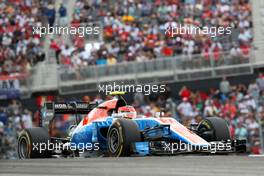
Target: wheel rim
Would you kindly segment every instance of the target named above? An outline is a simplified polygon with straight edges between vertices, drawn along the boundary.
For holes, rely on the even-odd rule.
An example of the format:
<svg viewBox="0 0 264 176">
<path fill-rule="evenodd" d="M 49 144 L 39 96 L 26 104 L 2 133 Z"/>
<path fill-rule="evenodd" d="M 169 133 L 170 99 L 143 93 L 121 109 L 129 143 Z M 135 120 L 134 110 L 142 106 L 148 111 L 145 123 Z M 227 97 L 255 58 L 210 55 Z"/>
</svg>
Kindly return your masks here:
<svg viewBox="0 0 264 176">
<path fill-rule="evenodd" d="M 119 134 L 118 130 L 115 128 L 114 128 L 110 131 L 109 144 L 109 148 L 112 153 L 114 153 L 118 150 L 120 141 Z"/>
<path fill-rule="evenodd" d="M 23 159 L 27 158 L 28 152 L 28 144 L 25 138 L 23 138 L 20 140 L 19 147 L 19 155 L 21 159 Z"/>
</svg>

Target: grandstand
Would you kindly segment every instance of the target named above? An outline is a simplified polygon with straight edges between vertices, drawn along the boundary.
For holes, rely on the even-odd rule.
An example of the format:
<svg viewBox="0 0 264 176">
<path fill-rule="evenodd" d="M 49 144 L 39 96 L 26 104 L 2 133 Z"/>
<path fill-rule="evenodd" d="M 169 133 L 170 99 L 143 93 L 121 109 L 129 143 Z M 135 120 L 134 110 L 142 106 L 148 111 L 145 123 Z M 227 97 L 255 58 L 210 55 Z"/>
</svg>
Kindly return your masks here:
<svg viewBox="0 0 264 176">
<path fill-rule="evenodd" d="M 58 90 L 62 94 L 78 93 L 96 90 L 100 82 L 129 80 L 130 82 L 141 83 L 146 81 L 156 83 L 185 81 L 205 79 L 210 78 L 218 78 L 224 76 L 233 76 L 253 73 L 254 68 L 260 65 L 256 63 L 256 59 L 261 62 L 261 59 L 256 58 L 256 48 L 260 48 L 255 43 L 260 43 L 259 38 L 253 45 L 253 34 L 258 32 L 252 27 L 257 21 L 257 17 L 252 18 L 252 15 L 259 16 L 262 14 L 252 14 L 250 10 L 248 1 L 236 1 L 232 2 L 218 1 L 211 3 L 211 1 L 200 1 L 196 4 L 190 4 L 179 1 L 155 1 L 155 4 L 150 1 L 143 1 L 139 4 L 131 2 L 120 2 L 116 8 L 111 1 L 104 1 L 100 4 L 96 4 L 98 1 L 75 1 L 74 12 L 70 25 L 86 25 L 91 22 L 102 25 L 102 36 L 85 38 L 85 41 L 79 41 L 79 37 L 71 37 L 65 40 L 67 44 L 71 43 L 71 47 L 65 48 L 65 42 L 55 41 L 57 45 L 62 44 L 61 51 L 59 55 L 59 70 L 54 65 L 55 57 L 54 50 L 49 50 L 48 55 L 53 57 L 48 57 L 48 66 L 39 66 L 37 69 L 40 75 L 45 75 L 45 78 L 38 79 L 42 76 L 35 76 L 36 84 L 32 86 L 33 92 L 38 91 L 42 88 L 53 90 Z M 181 35 L 169 38 L 164 35 L 166 27 L 171 23 L 190 24 L 201 26 L 205 24 L 209 26 L 215 24 L 233 26 L 232 35 L 222 35 L 215 38 L 208 36 L 201 36 Z M 49 73 L 59 75 L 53 81 L 49 78 Z M 189 7 L 192 13 L 185 13 Z M 213 21 L 214 17 L 218 18 L 218 22 Z M 166 10 L 170 12 L 166 14 Z M 42 83 L 38 81 L 42 79 Z M 140 5 L 144 7 L 139 8 Z M 201 19 L 198 18 L 202 15 Z"/>
<path fill-rule="evenodd" d="M 18 94 L 8 93 L 3 87 L 0 98 L 5 105 L 1 106 L 0 112 L 7 117 L 23 116 L 26 124 L 30 123 L 28 119 L 34 117 L 26 109 L 37 110 L 31 107 L 36 101 L 40 101 L 47 95 L 53 95 L 51 99 L 56 98 L 80 97 L 80 95 L 90 95 L 84 99 L 91 101 L 98 92 L 98 86 L 109 84 L 113 82 L 125 84 L 168 84 L 168 93 L 163 95 L 151 95 L 147 101 L 141 95 L 131 96 L 131 101 L 137 107 L 137 111 L 149 116 L 160 110 L 161 105 L 165 107 L 167 115 L 171 115 L 187 124 L 191 121 L 198 121 L 204 115 L 218 115 L 228 120 L 231 126 L 232 135 L 249 138 L 252 153 L 260 153 L 259 149 L 264 150 L 263 139 L 264 114 L 263 105 L 264 87 L 261 87 L 263 76 L 257 73 L 264 68 L 263 56 L 264 52 L 264 1 L 250 0 L 143 0 L 136 1 L 120 0 L 63 0 L 45 1 L 5 0 L 0 8 L 1 13 L 0 20 L 0 69 L 1 81 L 18 80 L 19 84 L 15 88 L 20 90 Z M 46 26 L 49 25 L 58 24 L 66 26 L 100 26 L 100 35 L 88 35 L 83 38 L 76 35 L 48 35 L 41 38 L 37 35 L 32 34 L 32 26 Z M 207 35 L 179 35 L 171 37 L 165 35 L 166 29 L 176 24 L 200 26 L 232 26 L 232 35 L 223 34 L 213 38 Z M 181 108 L 185 106 L 182 101 L 185 97 L 192 106 L 192 115 L 186 115 Z M 224 76 L 230 86 L 228 92 L 221 92 L 219 85 Z M 18 100 L 13 105 L 8 102 L 17 98 L 22 99 L 23 107 Z M 17 129 L 23 128 L 16 121 Z M 37 113 L 33 121 L 37 124 Z M 96 96 L 94 100 L 100 100 L 100 96 Z M 189 86 L 180 90 L 185 85 Z M 11 109 L 8 113 L 5 109 Z M 60 7 L 63 1 L 64 6 Z"/>
</svg>

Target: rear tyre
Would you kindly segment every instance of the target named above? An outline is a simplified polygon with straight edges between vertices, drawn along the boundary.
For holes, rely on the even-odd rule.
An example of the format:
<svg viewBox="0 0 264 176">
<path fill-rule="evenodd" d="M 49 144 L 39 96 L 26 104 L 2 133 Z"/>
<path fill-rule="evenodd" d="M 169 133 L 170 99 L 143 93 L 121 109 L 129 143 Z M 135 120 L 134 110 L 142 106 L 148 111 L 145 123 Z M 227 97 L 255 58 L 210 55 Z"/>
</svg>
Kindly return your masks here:
<svg viewBox="0 0 264 176">
<path fill-rule="evenodd" d="M 117 119 L 117 120 L 113 122 L 112 126 L 109 128 L 107 136 L 107 140 L 108 152 L 109 156 L 114 157 L 130 156 L 133 153 L 132 148 L 132 143 L 141 141 L 141 135 L 137 125 L 136 122 L 133 121 L 129 119 Z"/>
<path fill-rule="evenodd" d="M 36 128 L 32 128 L 24 129 L 20 134 L 18 140 L 18 151 L 17 149 L 19 159 L 38 158 L 47 158 L 51 157 L 51 153 L 52 152 L 48 151 L 48 141 L 50 141 L 50 137 L 46 129 L 45 129 L 41 127 L 34 127 Z"/>
<path fill-rule="evenodd" d="M 210 118 L 206 118 L 202 121 L 200 123 L 197 129 L 198 135 L 199 135 L 207 141 L 209 142 L 214 141 L 220 141 L 225 140 L 223 141 L 229 140 L 231 139 L 230 134 L 229 128 L 227 123 L 224 119 L 217 117 L 208 117 Z"/>
</svg>

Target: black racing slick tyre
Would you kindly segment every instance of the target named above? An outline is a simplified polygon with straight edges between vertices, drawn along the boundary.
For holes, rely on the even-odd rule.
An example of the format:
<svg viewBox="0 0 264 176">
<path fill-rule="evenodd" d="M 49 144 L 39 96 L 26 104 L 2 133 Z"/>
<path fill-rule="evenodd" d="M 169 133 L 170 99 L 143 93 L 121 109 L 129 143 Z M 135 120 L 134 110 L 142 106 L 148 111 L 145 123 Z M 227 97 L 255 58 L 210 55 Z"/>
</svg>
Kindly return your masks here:
<svg viewBox="0 0 264 176">
<path fill-rule="evenodd" d="M 141 136 L 140 132 L 136 123 L 130 119 L 116 119 L 111 126 L 108 131 L 107 137 L 108 155 L 111 157 L 118 157 L 129 156 L 133 153 L 132 148 L 132 143 L 141 141 Z"/>
<path fill-rule="evenodd" d="M 48 151 L 48 141 L 50 141 L 50 137 L 47 130 L 45 128 L 39 127 L 36 127 L 32 128 L 24 129 L 20 134 L 18 138 L 18 144 L 17 148 L 18 156 L 19 159 L 40 158 L 47 158 L 51 157 L 51 151 Z"/>
<path fill-rule="evenodd" d="M 197 131 L 198 135 L 199 135 L 207 141 L 209 142 L 214 141 L 224 141 L 229 140 L 231 139 L 230 135 L 230 131 L 227 123 L 226 120 L 223 119 L 218 117 L 208 117 L 201 121 L 197 129 Z"/>
</svg>

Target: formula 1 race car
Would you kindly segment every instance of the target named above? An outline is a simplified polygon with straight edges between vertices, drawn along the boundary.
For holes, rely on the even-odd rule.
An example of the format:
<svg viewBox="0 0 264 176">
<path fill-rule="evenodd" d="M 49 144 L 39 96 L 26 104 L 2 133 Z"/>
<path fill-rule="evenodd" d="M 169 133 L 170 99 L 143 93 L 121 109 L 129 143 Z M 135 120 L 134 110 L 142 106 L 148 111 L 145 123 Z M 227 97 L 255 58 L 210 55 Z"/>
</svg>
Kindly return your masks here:
<svg viewBox="0 0 264 176">
<path fill-rule="evenodd" d="M 215 153 L 246 152 L 246 140 L 235 140 L 231 139 L 229 129 L 227 123 L 224 119 L 216 117 L 205 118 L 198 124 L 193 124 L 189 127 L 185 127 L 175 119 L 171 117 L 162 117 L 162 115 L 157 115 L 157 117 L 143 117 L 138 115 L 133 107 L 128 105 L 122 96 L 124 92 L 112 92 L 111 95 L 116 96 L 112 99 L 99 104 L 89 104 L 81 102 L 64 103 L 52 102 L 45 103 L 41 111 L 41 122 L 39 127 L 24 129 L 19 136 L 18 141 L 18 156 L 20 159 L 33 158 L 46 158 L 58 156 L 67 157 L 76 157 L 83 153 L 94 154 L 97 156 L 110 156 L 114 157 L 140 155 L 140 156 L 153 155 L 167 155 L 183 153 Z M 86 114 L 85 118 L 78 120 L 76 115 L 76 125 L 71 126 L 69 130 L 68 137 L 64 138 L 54 137 L 50 136 L 50 130 L 52 127 L 52 121 L 56 118 L 56 114 Z"/>
</svg>

